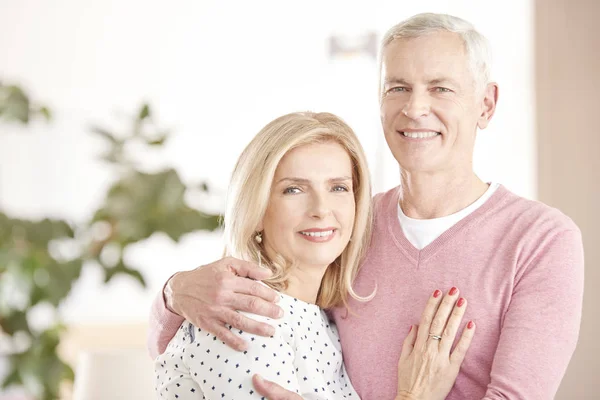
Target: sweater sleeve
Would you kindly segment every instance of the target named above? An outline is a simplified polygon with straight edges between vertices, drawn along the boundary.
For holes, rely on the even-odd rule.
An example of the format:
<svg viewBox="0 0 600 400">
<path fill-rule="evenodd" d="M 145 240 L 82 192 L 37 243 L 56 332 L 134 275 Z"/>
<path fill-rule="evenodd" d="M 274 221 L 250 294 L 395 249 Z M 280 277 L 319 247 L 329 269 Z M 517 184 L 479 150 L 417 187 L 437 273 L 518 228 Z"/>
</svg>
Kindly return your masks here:
<svg viewBox="0 0 600 400">
<path fill-rule="evenodd" d="M 502 323 L 500 339 L 493 362 L 490 382 L 483 400 L 518 399 L 531 399 L 542 400 L 554 398 L 576 346 L 580 326 L 582 307 L 584 267 L 583 248 L 580 230 L 576 228 L 544 237 L 532 252 L 521 262 L 521 269 L 517 272 L 511 300 Z"/>
<path fill-rule="evenodd" d="M 170 311 L 166 306 L 164 298 L 161 290 L 156 296 L 151 308 L 149 320 L 149 327 L 147 337 L 147 346 L 150 356 L 154 359 L 165 351 L 169 343 L 174 336 L 184 320 L 184 318 Z"/>
</svg>

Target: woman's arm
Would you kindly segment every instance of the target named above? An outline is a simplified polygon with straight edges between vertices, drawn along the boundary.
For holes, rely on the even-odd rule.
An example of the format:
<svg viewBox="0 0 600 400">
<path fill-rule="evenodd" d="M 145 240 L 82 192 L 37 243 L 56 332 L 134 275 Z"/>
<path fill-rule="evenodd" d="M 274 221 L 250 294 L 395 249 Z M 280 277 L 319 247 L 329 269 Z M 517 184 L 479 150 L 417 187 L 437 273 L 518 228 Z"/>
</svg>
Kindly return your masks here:
<svg viewBox="0 0 600 400">
<path fill-rule="evenodd" d="M 155 363 L 156 384 L 155 389 L 161 399 L 170 400 L 196 400 L 203 397 L 203 393 L 201 388 L 197 381 L 192 377 L 192 372 L 183 357 L 187 348 L 191 343 L 191 337 L 189 333 L 191 323 L 185 322 L 178 328 L 177 333 L 169 343 L 165 352 L 156 358 Z"/>
<path fill-rule="evenodd" d="M 475 332 L 475 325 L 471 320 L 464 329 L 455 349 L 451 352 L 460 325 L 467 306 L 466 299 L 459 297 L 459 290 L 453 287 L 444 297 L 438 289 L 431 295 L 421 317 L 420 324 L 412 327 L 404 342 L 398 366 L 398 390 L 396 400 L 444 400 L 456 381 L 460 368 Z"/>
<path fill-rule="evenodd" d="M 262 399 L 252 385 L 252 376 L 258 373 L 294 392 L 299 392 L 299 385 L 295 374 L 293 346 L 283 338 L 291 336 L 280 327 L 268 318 L 262 318 L 261 322 L 269 324 L 275 328 L 275 334 L 271 337 L 262 337 L 231 329 L 231 333 L 251 343 L 247 351 L 241 352 L 235 351 L 211 334 L 185 321 L 163 355 L 159 356 L 156 363 L 157 392 L 163 396 L 177 394 L 179 399 L 196 399 L 204 397 L 209 400 L 232 398 L 243 400 L 248 399 Z"/>
</svg>

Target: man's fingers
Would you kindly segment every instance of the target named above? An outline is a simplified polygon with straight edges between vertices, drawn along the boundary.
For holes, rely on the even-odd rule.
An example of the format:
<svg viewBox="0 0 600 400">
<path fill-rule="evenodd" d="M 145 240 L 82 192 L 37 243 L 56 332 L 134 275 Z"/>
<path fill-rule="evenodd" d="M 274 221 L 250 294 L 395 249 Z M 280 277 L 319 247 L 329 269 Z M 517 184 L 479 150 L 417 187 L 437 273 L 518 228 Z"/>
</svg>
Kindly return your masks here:
<svg viewBox="0 0 600 400">
<path fill-rule="evenodd" d="M 288 391 L 275 383 L 265 380 L 259 375 L 255 374 L 252 379 L 254 387 L 258 393 L 270 400 L 303 400 L 298 394 Z"/>
<path fill-rule="evenodd" d="M 475 334 L 476 326 L 473 321 L 469 321 L 464 329 L 462 334 L 453 352 L 450 357 L 450 362 L 457 366 L 461 365 L 470 346 L 474 335 Z"/>
<path fill-rule="evenodd" d="M 283 310 L 278 306 L 259 297 L 236 293 L 232 297 L 228 306 L 236 310 L 243 311 L 258 315 L 275 319 L 279 318 L 283 316 Z"/>
<path fill-rule="evenodd" d="M 445 351 L 448 355 L 454 341 L 463 317 L 467 307 L 467 303 L 466 299 L 460 297 L 456 303 L 452 311 L 445 328 L 442 334 L 442 339 L 440 342 L 440 351 Z"/>
<path fill-rule="evenodd" d="M 442 300 L 442 292 L 436 289 L 429 298 L 421 317 L 419 328 L 415 345 L 417 347 L 423 347 L 426 343 L 429 337 L 429 329 L 439 305 Z"/>
<path fill-rule="evenodd" d="M 280 295 L 274 290 L 268 287 L 261 283 L 254 280 L 242 278 L 236 278 L 235 283 L 234 292 L 244 294 L 261 298 L 266 301 L 274 303 L 279 301 Z"/>
<path fill-rule="evenodd" d="M 217 339 L 223 342 L 228 346 L 233 349 L 239 351 L 243 351 L 248 348 L 248 344 L 245 340 L 240 337 L 236 335 L 230 330 L 224 326 L 217 323 L 210 323 L 206 324 L 202 324 L 201 331 L 195 333 L 200 335 L 209 333 L 215 335 Z M 195 322 L 190 319 L 193 325 L 198 326 L 196 321 Z"/>
<path fill-rule="evenodd" d="M 261 267 L 254 263 L 242 260 L 237 259 L 232 257 L 229 257 L 224 260 L 228 268 L 237 274 L 238 276 L 245 277 L 257 280 L 261 280 L 266 279 L 272 276 L 272 273 L 269 269 Z"/>
<path fill-rule="evenodd" d="M 403 342 L 400 358 L 400 362 L 407 358 L 412 353 L 417 336 L 419 325 L 411 325 L 410 329 L 407 336 Z"/>
<path fill-rule="evenodd" d="M 227 309 L 224 309 L 221 317 L 226 324 L 231 325 L 235 329 L 243 331 L 247 333 L 268 337 L 275 334 L 275 328 L 269 324 L 257 321 L 238 312 Z"/>
</svg>

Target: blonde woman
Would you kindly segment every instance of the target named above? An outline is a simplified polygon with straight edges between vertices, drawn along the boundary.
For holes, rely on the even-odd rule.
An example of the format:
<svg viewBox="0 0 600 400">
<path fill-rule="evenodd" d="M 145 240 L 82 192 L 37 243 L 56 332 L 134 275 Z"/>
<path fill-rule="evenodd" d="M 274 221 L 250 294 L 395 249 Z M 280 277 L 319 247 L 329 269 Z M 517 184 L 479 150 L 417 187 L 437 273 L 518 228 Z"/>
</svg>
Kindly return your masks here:
<svg viewBox="0 0 600 400">
<path fill-rule="evenodd" d="M 250 344 L 247 350 L 239 353 L 210 333 L 184 321 L 164 353 L 156 359 L 156 382 L 159 399 L 261 399 L 265 385 L 277 385 L 304 398 L 318 399 L 359 398 L 345 372 L 337 330 L 322 309 L 346 305 L 349 297 L 368 302 L 375 294 L 375 290 L 363 298 L 351 288 L 363 254 L 369 243 L 371 220 L 371 197 L 369 176 L 364 153 L 355 134 L 342 120 L 329 113 L 293 113 L 278 118 L 267 125 L 243 151 L 233 172 L 225 217 L 225 256 L 257 263 L 271 270 L 271 277 L 263 281 L 278 292 L 283 317 L 275 320 L 252 314 L 252 318 L 273 326 L 272 336 L 265 337 L 226 327 Z M 410 392 L 413 399 L 443 398 L 452 386 L 474 330 L 465 330 L 451 366 L 447 365 L 451 354 L 431 353 L 428 358 L 413 350 L 419 329 L 412 329 L 406 340 L 399 366 L 399 395 Z M 433 317 L 438 306 L 452 340 L 466 307 L 464 299 L 458 302 L 448 294 L 443 305 L 439 290 L 432 295 L 426 310 Z M 440 368 L 422 368 L 425 362 Z M 430 339 L 436 346 L 441 336 Z M 428 346 L 418 346 L 420 352 Z"/>
</svg>

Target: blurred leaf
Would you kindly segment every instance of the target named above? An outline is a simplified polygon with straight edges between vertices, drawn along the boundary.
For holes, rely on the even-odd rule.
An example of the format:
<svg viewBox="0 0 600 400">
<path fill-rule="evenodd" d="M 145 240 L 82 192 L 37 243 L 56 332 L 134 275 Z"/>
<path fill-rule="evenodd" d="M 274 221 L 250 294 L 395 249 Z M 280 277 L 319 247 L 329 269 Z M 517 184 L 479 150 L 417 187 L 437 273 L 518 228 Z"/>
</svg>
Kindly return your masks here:
<svg viewBox="0 0 600 400">
<path fill-rule="evenodd" d="M 23 331 L 31 334 L 26 317 L 26 312 L 14 310 L 9 315 L 3 316 L 0 320 L 0 326 L 4 332 L 10 335 L 14 335 L 16 332 Z"/>
<path fill-rule="evenodd" d="M 23 383 L 20 376 L 18 369 L 15 367 L 13 367 L 5 378 L 0 386 L 3 390 L 13 385 L 22 385 Z"/>
<path fill-rule="evenodd" d="M 117 153 L 113 151 L 110 152 L 102 156 L 101 159 L 102 160 L 111 164 L 118 164 L 122 161 L 121 160 L 120 154 Z"/>
<path fill-rule="evenodd" d="M 25 124 L 29 122 L 32 117 L 39 115 L 43 117 L 48 121 L 51 119 L 51 114 L 50 109 L 44 106 L 36 107 L 32 106 L 29 98 L 21 88 L 14 85 L 8 86 L 0 83 L 0 116 L 7 121 L 16 121 Z"/>
<path fill-rule="evenodd" d="M 63 263 L 52 262 L 47 264 L 46 268 L 49 279 L 48 283 L 42 287 L 35 285 L 32 295 L 33 299 L 36 300 L 36 304 L 41 301 L 46 301 L 56 307 L 65 299 L 70 292 L 74 283 L 80 276 L 83 263 L 81 259 L 76 259 L 69 262 Z"/>
<path fill-rule="evenodd" d="M 30 104 L 29 99 L 25 94 L 22 89 L 16 86 L 5 86 L 0 84 L 0 116 L 1 116 L 8 120 L 15 120 L 24 123 L 29 122 Z"/>
<path fill-rule="evenodd" d="M 14 240 L 21 240 L 36 246 L 47 246 L 50 241 L 59 238 L 74 238 L 74 232 L 71 226 L 65 221 L 49 219 L 44 219 L 40 221 L 30 221 L 26 220 L 9 218 L 0 213 L 0 247 L 4 243 L 8 243 Z"/>
<path fill-rule="evenodd" d="M 151 139 L 153 140 L 147 139 L 146 142 L 147 144 L 152 146 L 163 145 L 166 141 L 168 137 L 168 136 L 165 135 L 156 139 Z"/>
<path fill-rule="evenodd" d="M 150 117 L 150 108 L 148 104 L 144 104 L 141 108 L 138 117 L 139 120 L 143 120 L 149 117 Z"/>
<path fill-rule="evenodd" d="M 171 169 L 155 174 L 150 174 L 139 172 L 133 172 L 115 183 L 110 189 L 104 203 L 103 207 L 96 212 L 92 222 L 103 220 L 111 220 L 117 228 L 116 239 L 122 242 L 136 242 L 147 238 L 156 232 L 164 232 L 177 242 L 183 234 L 199 230 L 216 230 L 219 226 L 219 216 L 209 215 L 189 207 L 185 204 L 184 197 L 186 187 L 182 182 L 175 170 Z"/>
<path fill-rule="evenodd" d="M 73 371 L 68 365 L 64 363 L 57 353 L 57 348 L 60 341 L 60 336 L 65 327 L 59 324 L 44 331 L 37 336 L 33 342 L 33 344 L 26 352 L 14 355 L 11 362 L 16 365 L 21 379 L 30 392 L 34 393 L 36 388 L 40 386 L 43 388 L 42 398 L 57 399 L 58 397 L 61 382 L 65 379 L 72 380 L 74 376 Z"/>
<path fill-rule="evenodd" d="M 42 116 L 46 118 L 47 121 L 51 120 L 52 116 L 52 114 L 50 110 L 46 107 L 41 107 L 39 110 L 39 112 Z"/>
<path fill-rule="evenodd" d="M 115 137 L 113 134 L 102 128 L 95 126 L 91 127 L 91 132 L 98 135 L 103 138 L 109 141 L 110 143 L 115 144 L 119 143 L 119 142 Z"/>
<path fill-rule="evenodd" d="M 133 278 L 140 283 L 142 287 L 147 287 L 146 282 L 142 274 L 138 271 L 134 269 L 128 267 L 121 261 L 118 265 L 112 268 L 104 268 L 105 272 L 105 283 L 107 283 L 113 278 L 117 275 L 122 274 L 127 275 Z"/>
<path fill-rule="evenodd" d="M 47 245 L 52 240 L 60 238 L 74 238 L 74 232 L 71 226 L 67 222 L 58 220 L 45 219 L 39 222 L 33 222 L 28 221 L 24 223 L 24 225 L 28 240 L 38 245 Z"/>
</svg>

